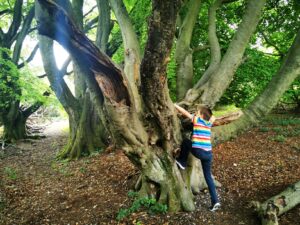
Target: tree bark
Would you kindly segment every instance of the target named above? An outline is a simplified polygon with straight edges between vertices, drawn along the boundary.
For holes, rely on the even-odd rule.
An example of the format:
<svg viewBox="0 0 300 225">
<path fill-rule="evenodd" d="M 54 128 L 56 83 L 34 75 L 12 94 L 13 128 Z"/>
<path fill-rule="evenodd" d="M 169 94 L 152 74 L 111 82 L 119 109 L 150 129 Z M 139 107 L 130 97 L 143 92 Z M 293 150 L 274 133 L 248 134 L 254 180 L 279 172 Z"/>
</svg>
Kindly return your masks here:
<svg viewBox="0 0 300 225">
<path fill-rule="evenodd" d="M 255 207 L 255 209 L 262 221 L 262 225 L 278 225 L 278 217 L 293 208 L 299 204 L 300 204 L 300 182 L 297 182 L 289 187 L 279 194 L 269 199 L 262 203 L 256 202 L 252 202 L 252 203 Z"/>
<path fill-rule="evenodd" d="M 193 52 L 191 48 L 190 49 L 190 44 L 194 26 L 198 16 L 201 3 L 201 0 L 191 0 L 188 4 L 188 10 L 181 26 L 180 30 L 179 37 L 176 43 L 175 57 L 176 63 L 176 73 L 177 77 L 176 88 L 177 101 L 183 99 L 186 93 L 193 85 L 193 61 L 192 56 Z"/>
<path fill-rule="evenodd" d="M 235 136 L 242 131 L 247 129 L 254 124 L 255 124 L 271 111 L 271 110 L 277 103 L 282 95 L 289 87 L 295 79 L 299 76 L 300 72 L 300 31 L 299 31 L 286 57 L 277 73 L 276 73 L 263 92 L 258 96 L 254 100 L 244 111 L 243 109 L 243 115 L 237 120 L 227 125 L 222 126 L 213 128 L 215 139 L 216 142 L 223 141 Z"/>
<path fill-rule="evenodd" d="M 237 68 L 241 62 L 245 50 L 251 36 L 255 30 L 260 18 L 265 2 L 265 0 L 249 0 L 247 3 L 246 11 L 242 21 L 237 30 L 225 54 L 220 63 L 219 67 L 210 75 L 208 80 L 204 84 L 200 78 L 199 82 L 203 85 L 198 85 L 196 84 L 194 88 L 189 90 L 185 97 L 184 102 L 192 103 L 198 101 L 213 108 L 216 103 L 220 98 L 229 85 Z M 202 79 L 208 79 L 205 75 Z"/>
</svg>

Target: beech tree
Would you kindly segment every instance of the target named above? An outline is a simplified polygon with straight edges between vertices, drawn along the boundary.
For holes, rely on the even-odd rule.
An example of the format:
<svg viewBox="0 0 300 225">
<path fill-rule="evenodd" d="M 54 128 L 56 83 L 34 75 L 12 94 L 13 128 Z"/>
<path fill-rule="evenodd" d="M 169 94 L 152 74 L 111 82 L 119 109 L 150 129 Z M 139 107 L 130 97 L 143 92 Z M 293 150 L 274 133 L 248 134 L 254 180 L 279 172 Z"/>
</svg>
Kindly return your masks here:
<svg viewBox="0 0 300 225">
<path fill-rule="evenodd" d="M 39 36 L 39 43 L 45 71 L 52 88 L 58 99 L 64 108 L 68 115 L 69 121 L 69 142 L 61 151 L 58 156 L 62 158 L 78 158 L 84 154 L 89 154 L 108 145 L 108 133 L 106 128 L 96 111 L 90 99 L 90 94 L 88 90 L 80 68 L 72 58 L 68 58 L 60 70 L 57 67 L 53 50 L 53 40 L 46 37 Z M 76 22 L 77 26 L 82 30 L 88 30 L 88 24 L 84 27 L 83 20 L 83 14 L 82 9 L 84 1 L 78 0 L 72 2 L 72 6 L 69 1 L 63 1 L 60 3 Z M 63 78 L 66 74 L 68 65 L 73 62 L 75 85 L 75 95 L 73 95 Z M 101 38 L 96 38 L 100 48 L 106 45 L 100 39 L 108 40 L 104 37 L 103 33 Z M 100 14 L 104 17 L 108 17 L 106 15 Z"/>
<path fill-rule="evenodd" d="M 209 41 L 211 57 L 210 65 L 201 78 L 193 88 L 189 90 L 183 100 L 185 104 L 190 104 L 195 102 L 199 102 L 207 105 L 213 107 L 223 94 L 229 85 L 233 78 L 234 73 L 242 61 L 243 55 L 251 36 L 255 30 L 257 26 L 263 10 L 266 0 L 261 0 L 247 1 L 245 12 L 241 22 L 238 27 L 235 34 L 230 43 L 226 52 L 222 58 L 221 56 L 221 52 L 217 36 L 216 35 L 216 11 L 221 4 L 227 1 L 220 0 L 216 0 L 212 5 L 209 12 Z"/>
<path fill-rule="evenodd" d="M 140 76 L 140 85 L 139 89 L 141 105 L 140 111 L 134 99 L 135 95 L 130 78 L 131 72 L 125 72 L 113 63 L 111 59 L 97 48 L 84 34 L 69 17 L 67 11 L 51 0 L 38 0 L 36 6 L 36 12 L 39 33 L 55 40 L 67 49 L 72 56 L 73 60 L 77 63 L 90 93 L 91 102 L 95 108 L 103 124 L 107 124 L 108 131 L 115 136 L 116 144 L 141 171 L 139 186 L 139 193 L 144 196 L 155 195 L 160 203 L 167 204 L 170 211 L 187 210 L 194 210 L 194 205 L 191 184 L 191 173 L 180 173 L 174 162 L 174 153 L 181 143 L 181 137 L 180 124 L 171 101 L 167 84 L 166 70 L 175 33 L 177 15 L 182 3 L 181 1 L 168 0 L 164 1 L 152 0 L 152 13 L 149 19 L 148 38 L 139 72 Z M 269 111 L 275 104 L 282 93 L 299 73 L 299 33 L 292 46 L 286 59 L 266 90 L 256 99 L 236 122 L 215 129 L 216 136 L 220 139 L 225 139 L 248 127 Z M 245 16 L 233 40 L 220 64 L 225 67 L 225 62 L 229 63 L 227 73 L 232 74 L 241 59 L 246 45 L 257 23 L 264 1 L 249 1 Z M 118 12 L 120 1 L 111 1 L 111 5 L 117 17 L 121 16 L 125 20 L 126 12 Z M 135 52 L 129 49 L 127 61 L 133 68 L 136 58 Z M 210 98 L 210 104 L 214 105 L 219 93 Z M 245 31 L 249 23 L 253 26 L 249 31 Z M 122 35 L 126 37 L 125 30 L 122 30 Z M 126 43 L 127 48 L 131 48 L 129 43 Z M 236 56 L 233 60 L 228 56 Z M 130 64 L 132 57 L 134 63 Z"/>
<path fill-rule="evenodd" d="M 32 30 L 32 21 L 34 17 L 34 8 L 32 3 L 27 2 L 25 6 L 23 0 L 15 0 L 12 10 L 8 7 L 1 12 L 1 15 L 12 16 L 11 23 L 6 32 L 0 27 L 0 54 L 1 64 L 0 62 L 1 70 L 1 84 L 7 85 L 6 87 L 10 88 L 15 93 L 8 92 L 1 88 L 1 100 L 4 99 L 1 103 L 0 116 L 0 124 L 4 124 L 4 132 L 3 136 L 4 140 L 9 142 L 25 138 L 27 137 L 26 126 L 26 121 L 30 115 L 36 111 L 42 104 L 42 102 L 38 101 L 30 106 L 25 107 L 20 104 L 21 88 L 18 84 L 19 78 L 19 74 L 18 69 L 22 68 L 27 63 L 31 61 L 39 47 L 37 45 L 32 51 L 32 52 L 26 60 L 22 62 L 20 59 L 23 43 L 25 38 Z M 12 55 L 8 52 L 12 52 Z"/>
</svg>

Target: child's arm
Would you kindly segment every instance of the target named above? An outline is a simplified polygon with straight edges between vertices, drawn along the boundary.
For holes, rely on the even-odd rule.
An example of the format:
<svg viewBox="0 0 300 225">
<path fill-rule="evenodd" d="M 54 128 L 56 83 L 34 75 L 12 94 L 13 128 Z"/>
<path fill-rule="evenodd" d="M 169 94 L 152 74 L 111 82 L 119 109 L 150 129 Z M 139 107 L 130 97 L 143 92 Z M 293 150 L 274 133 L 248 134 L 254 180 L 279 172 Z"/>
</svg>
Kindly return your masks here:
<svg viewBox="0 0 300 225">
<path fill-rule="evenodd" d="M 209 121 L 212 125 L 216 119 L 216 117 L 215 116 L 211 116 L 210 120 Z"/>
<path fill-rule="evenodd" d="M 193 119 L 193 115 L 191 114 L 183 108 L 179 106 L 176 104 L 174 104 L 175 107 L 178 111 L 179 112 L 184 116 L 192 120 Z"/>
</svg>

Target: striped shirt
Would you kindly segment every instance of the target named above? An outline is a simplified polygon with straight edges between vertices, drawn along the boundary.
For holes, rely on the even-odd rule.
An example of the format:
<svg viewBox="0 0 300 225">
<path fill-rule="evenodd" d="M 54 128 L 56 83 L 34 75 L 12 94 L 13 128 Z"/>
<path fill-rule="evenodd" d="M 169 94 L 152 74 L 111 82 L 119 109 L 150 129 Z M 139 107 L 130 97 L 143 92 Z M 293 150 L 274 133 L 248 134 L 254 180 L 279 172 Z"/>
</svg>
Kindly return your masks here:
<svg viewBox="0 0 300 225">
<path fill-rule="evenodd" d="M 202 149 L 206 151 L 210 151 L 212 150 L 211 139 L 211 131 L 212 123 L 209 122 L 204 120 L 201 117 L 195 116 L 193 118 L 193 125 L 192 144 L 192 148 L 198 148 Z"/>
</svg>

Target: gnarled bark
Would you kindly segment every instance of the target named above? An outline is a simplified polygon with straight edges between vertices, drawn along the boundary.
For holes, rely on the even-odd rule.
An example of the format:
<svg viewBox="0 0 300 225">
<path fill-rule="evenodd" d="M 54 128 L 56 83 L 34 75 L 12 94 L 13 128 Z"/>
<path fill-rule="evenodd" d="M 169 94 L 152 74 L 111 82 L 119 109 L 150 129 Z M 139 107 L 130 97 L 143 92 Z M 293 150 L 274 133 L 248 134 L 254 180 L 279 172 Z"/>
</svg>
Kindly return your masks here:
<svg viewBox="0 0 300 225">
<path fill-rule="evenodd" d="M 169 98 L 166 83 L 166 63 L 169 56 L 175 29 L 175 20 L 180 3 L 176 1 L 154 1 L 153 6 L 154 11 L 150 21 L 149 39 L 142 68 L 142 75 L 143 96 L 147 101 L 148 113 L 141 118 L 135 110 L 129 85 L 127 80 L 120 69 L 114 65 L 110 59 L 96 48 L 94 44 L 83 35 L 68 18 L 63 10 L 50 0 L 39 0 L 44 12 L 37 17 L 39 24 L 39 33 L 55 39 L 67 49 L 80 66 L 91 94 L 92 101 L 97 110 L 104 108 L 105 117 L 110 119 L 110 131 L 118 136 L 117 143 L 125 152 L 131 161 L 141 170 L 147 184 L 154 184 L 160 202 L 167 203 L 170 211 L 177 211 L 181 209 L 190 210 L 194 209 L 193 197 L 190 188 L 185 184 L 172 156 L 172 152 L 180 141 L 179 124 L 174 112 L 173 105 Z M 52 16 L 50 21 L 48 15 Z"/>
</svg>

